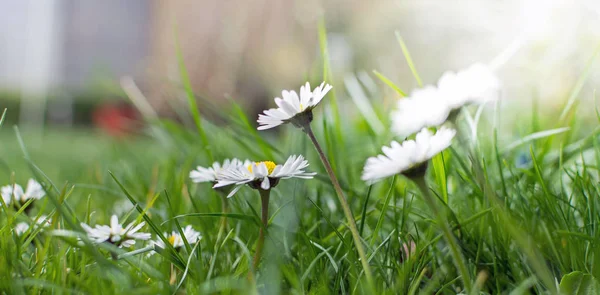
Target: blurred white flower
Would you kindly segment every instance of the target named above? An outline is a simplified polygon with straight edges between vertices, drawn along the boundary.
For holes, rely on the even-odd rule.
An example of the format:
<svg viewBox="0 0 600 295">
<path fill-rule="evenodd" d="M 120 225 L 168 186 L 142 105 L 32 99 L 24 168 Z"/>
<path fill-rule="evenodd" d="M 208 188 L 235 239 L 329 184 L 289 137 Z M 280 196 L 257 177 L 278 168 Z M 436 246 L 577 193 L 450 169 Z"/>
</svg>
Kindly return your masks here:
<svg viewBox="0 0 600 295">
<path fill-rule="evenodd" d="M 425 128 L 417 134 L 415 140 L 407 140 L 400 144 L 394 140 L 389 147 L 385 146 L 382 148 L 383 154 L 376 157 L 370 157 L 366 162 L 361 179 L 370 182 L 374 182 L 386 177 L 398 174 L 415 167 L 422 163 L 426 162 L 434 156 L 450 146 L 452 140 L 456 133 L 455 129 L 451 129 L 442 126 L 435 134 Z"/>
<path fill-rule="evenodd" d="M 316 173 L 305 172 L 304 169 L 309 165 L 302 155 L 296 156 L 294 155 L 289 157 L 283 165 L 278 165 L 271 161 L 265 161 L 250 163 L 249 165 L 237 167 L 222 171 L 218 177 L 218 181 L 214 186 L 214 188 L 235 184 L 237 186 L 229 193 L 228 197 L 232 196 L 245 184 L 249 184 L 252 188 L 257 189 L 269 190 L 277 185 L 280 179 L 296 178 L 311 179 Z"/>
<path fill-rule="evenodd" d="M 444 73 L 438 82 L 437 87 L 429 85 L 423 88 L 413 90 L 409 97 L 403 98 L 398 101 L 397 108 L 391 112 L 392 132 L 401 137 L 406 137 L 426 127 L 432 127 L 441 125 L 446 121 L 451 111 L 471 103 L 479 104 L 491 100 L 496 100 L 500 97 L 501 82 L 489 66 L 478 63 L 456 73 L 451 71 Z"/>
<path fill-rule="evenodd" d="M 29 230 L 30 226 L 29 223 L 25 222 L 20 222 L 15 226 L 14 230 L 17 235 L 21 235 Z M 52 222 L 50 218 L 49 218 L 45 215 L 41 215 L 36 221 L 36 227 L 39 226 L 45 227 L 50 226 Z"/>
<path fill-rule="evenodd" d="M 38 182 L 33 179 L 29 179 L 25 192 L 20 185 L 16 184 L 3 186 L 1 189 L 1 194 L 4 201 L 7 205 L 11 203 L 13 199 L 22 204 L 26 202 L 30 199 L 40 199 L 46 195 L 42 187 Z"/>
<path fill-rule="evenodd" d="M 392 131 L 397 135 L 401 137 L 405 137 L 417 132 L 423 128 L 437 126 L 443 124 L 449 115 L 450 110 L 444 99 L 444 95 L 435 86 L 427 86 L 423 88 L 413 90 L 409 97 L 398 99 L 397 108 L 391 112 L 392 126 Z"/>
<path fill-rule="evenodd" d="M 228 169 L 234 167 L 238 167 L 244 165 L 244 163 L 249 161 L 242 162 L 240 159 L 232 158 L 234 159 L 225 159 L 222 164 L 218 162 L 214 162 L 211 167 L 205 167 L 199 166 L 194 170 L 190 172 L 189 176 L 194 183 L 211 182 L 217 182 L 217 177 L 220 172 Z"/>
<path fill-rule="evenodd" d="M 91 240 L 97 243 L 108 242 L 119 247 L 130 247 L 135 244 L 136 240 L 148 240 L 152 236 L 148 233 L 137 233 L 146 223 L 142 222 L 135 227 L 133 222 L 128 225 L 124 228 L 120 224 L 116 215 L 112 215 L 110 222 L 110 226 L 106 225 L 97 225 L 93 228 L 83 222 L 81 225 Z"/>
<path fill-rule="evenodd" d="M 300 88 L 300 96 L 293 90 L 289 91 L 285 90 L 282 91 L 282 98 L 276 97 L 275 102 L 279 108 L 274 108 L 264 111 L 264 114 L 259 114 L 258 122 L 259 124 L 258 130 L 264 130 L 276 127 L 283 124 L 291 122 L 296 126 L 300 127 L 312 121 L 312 114 L 311 110 L 318 104 L 332 87 L 331 85 L 323 83 L 312 91 L 311 90 L 309 82 Z"/>
<path fill-rule="evenodd" d="M 189 244 L 194 244 L 202 238 L 200 233 L 194 230 L 190 224 L 183 229 L 183 233 L 185 237 Z M 174 231 L 169 235 L 165 232 L 164 235 L 167 239 L 170 244 L 175 248 L 183 247 L 184 243 L 180 233 L 178 231 Z M 155 240 L 157 241 L 152 241 L 151 244 L 161 248 L 165 250 L 165 243 L 160 239 Z"/>
<path fill-rule="evenodd" d="M 501 85 L 500 79 L 495 74 L 490 67 L 484 64 L 478 63 L 456 73 L 451 71 L 444 73 L 438 82 L 438 88 L 450 110 L 459 108 L 467 104 L 472 103 L 480 104 L 490 100 L 495 100 L 499 98 Z"/>
<path fill-rule="evenodd" d="M 113 210 L 114 214 L 118 216 L 127 214 L 128 212 L 133 210 L 134 206 L 129 199 L 125 199 L 117 201 L 113 205 Z"/>
<path fill-rule="evenodd" d="M 26 232 L 29 228 L 29 224 L 25 222 L 20 222 L 14 227 L 14 231 L 17 235 L 21 235 Z"/>
</svg>

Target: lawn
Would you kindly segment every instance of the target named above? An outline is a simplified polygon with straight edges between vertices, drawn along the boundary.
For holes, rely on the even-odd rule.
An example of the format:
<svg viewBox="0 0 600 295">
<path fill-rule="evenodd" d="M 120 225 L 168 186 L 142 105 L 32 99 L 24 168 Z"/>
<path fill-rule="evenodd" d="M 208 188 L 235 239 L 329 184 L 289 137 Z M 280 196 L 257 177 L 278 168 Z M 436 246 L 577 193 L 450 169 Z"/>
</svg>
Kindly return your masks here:
<svg viewBox="0 0 600 295">
<path fill-rule="evenodd" d="M 600 252 L 598 177 L 600 162 L 597 121 L 594 112 L 577 107 L 578 87 L 562 109 L 554 111 L 524 110 L 502 101 L 480 105 L 468 105 L 452 113 L 449 125 L 457 130 L 451 146 L 430 159 L 422 183 L 408 174 L 389 177 L 371 184 L 360 179 L 366 159 L 381 152 L 381 147 L 398 138 L 385 126 L 391 125 L 388 111 L 393 103 L 375 95 L 366 105 L 350 99 L 336 83 L 333 89 L 313 111 L 312 129 L 339 182 L 353 218 L 350 222 L 325 167 L 308 136 L 290 123 L 267 131 L 256 131 L 256 114 L 245 114 L 237 104 L 217 111 L 198 101 L 201 110 L 211 111 L 221 118 L 218 125 L 203 118 L 201 114 L 190 112 L 194 123 L 188 126 L 168 119 L 149 119 L 143 131 L 124 139 L 113 139 L 93 130 L 50 130 L 43 132 L 4 125 L 0 131 L 0 156 L 2 185 L 25 184 L 32 177 L 42 184 L 45 197 L 16 206 L 4 205 L 0 221 L 0 288 L 4 294 L 202 294 L 213 293 L 236 294 L 458 294 L 597 294 Z M 304 155 L 309 164 L 305 171 L 318 173 L 312 179 L 284 178 L 271 190 L 266 228 L 261 225 L 261 209 L 264 192 L 245 185 L 229 200 L 209 183 L 193 183 L 189 171 L 229 158 L 268 160 L 283 164 L 290 155 Z M 138 231 L 162 242 L 162 248 L 141 240 L 129 247 L 116 240 L 99 243 L 81 227 L 109 224 L 112 214 L 117 215 L 122 224 L 146 222 Z M 196 241 L 174 240 L 189 225 L 202 236 Z M 50 218 L 48 226 L 32 226 L 42 214 Z M 353 231 L 353 223 L 366 261 L 362 260 Z M 31 226 L 21 233 L 16 228 L 21 221 Z M 262 259 L 252 262 L 257 252 L 262 253 Z M 262 251 L 261 231 L 266 232 Z"/>
</svg>

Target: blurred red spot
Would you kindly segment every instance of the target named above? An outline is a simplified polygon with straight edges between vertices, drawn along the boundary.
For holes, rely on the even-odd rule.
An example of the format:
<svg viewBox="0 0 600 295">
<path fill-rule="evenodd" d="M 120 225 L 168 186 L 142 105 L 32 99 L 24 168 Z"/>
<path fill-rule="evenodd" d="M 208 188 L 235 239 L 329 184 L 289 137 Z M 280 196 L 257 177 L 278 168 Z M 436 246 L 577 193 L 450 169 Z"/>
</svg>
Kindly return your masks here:
<svg viewBox="0 0 600 295">
<path fill-rule="evenodd" d="M 123 103 L 107 103 L 97 107 L 92 114 L 94 125 L 110 135 L 119 138 L 123 138 L 133 134 L 140 128 L 139 115 L 137 111 L 130 105 Z"/>
</svg>

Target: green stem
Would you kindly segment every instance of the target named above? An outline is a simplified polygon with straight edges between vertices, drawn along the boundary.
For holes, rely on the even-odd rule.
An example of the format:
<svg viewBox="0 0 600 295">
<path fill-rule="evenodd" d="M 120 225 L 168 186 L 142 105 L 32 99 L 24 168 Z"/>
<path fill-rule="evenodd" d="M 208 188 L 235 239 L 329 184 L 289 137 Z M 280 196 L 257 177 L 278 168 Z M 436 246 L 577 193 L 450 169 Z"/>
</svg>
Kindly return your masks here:
<svg viewBox="0 0 600 295">
<path fill-rule="evenodd" d="M 225 193 L 219 192 L 222 201 L 221 205 L 222 209 L 222 213 L 227 214 L 229 210 L 228 198 L 227 197 Z M 226 216 L 222 216 L 220 221 L 220 227 L 218 236 L 219 238 L 222 234 L 227 228 L 227 218 Z"/>
<path fill-rule="evenodd" d="M 261 200 L 261 215 L 262 225 L 260 229 L 258 241 L 257 242 L 255 254 L 253 262 L 253 269 L 256 270 L 260 261 L 264 244 L 265 237 L 267 229 L 268 223 L 268 218 L 269 220 L 268 214 L 270 194 L 270 190 L 265 190 L 259 189 Z"/>
<path fill-rule="evenodd" d="M 219 246 L 228 226 L 227 221 L 227 216 L 222 216 L 220 219 L 220 224 L 215 245 L 214 246 L 214 252 L 211 258 L 209 270 L 207 276 L 207 280 L 211 277 L 214 266 L 216 262 L 217 256 L 219 252 Z M 225 214 L 229 213 L 229 208 L 228 201 L 226 193 L 220 191 L 215 192 L 220 195 L 222 201 L 221 206 L 222 204 L 222 213 Z"/>
<path fill-rule="evenodd" d="M 426 184 L 424 176 L 412 178 L 412 179 L 421 191 L 424 199 L 435 217 L 442 230 L 442 234 L 448 244 L 454 262 L 461 276 L 467 294 L 470 294 L 472 287 L 471 277 L 466 265 L 466 261 L 461 251 L 457 241 L 448 223 L 445 210 L 440 211 L 437 206 L 436 201 L 431 194 L 427 185 Z"/>
<path fill-rule="evenodd" d="M 374 291 L 374 283 L 371 271 L 357 227 L 352 212 L 337 178 L 333 171 L 329 162 L 314 134 L 309 124 L 307 124 L 303 129 L 306 133 L 314 145 L 334 187 L 338 198 L 340 202 L 349 225 L 350 230 L 362 265 L 370 288 Z"/>
</svg>

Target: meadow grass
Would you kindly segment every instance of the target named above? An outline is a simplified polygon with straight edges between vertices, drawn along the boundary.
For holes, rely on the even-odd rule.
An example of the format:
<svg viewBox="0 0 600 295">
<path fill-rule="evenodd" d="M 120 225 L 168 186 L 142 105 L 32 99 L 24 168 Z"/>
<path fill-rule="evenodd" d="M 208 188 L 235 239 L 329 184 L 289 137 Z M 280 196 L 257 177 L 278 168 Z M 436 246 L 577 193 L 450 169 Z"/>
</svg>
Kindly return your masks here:
<svg viewBox="0 0 600 295">
<path fill-rule="evenodd" d="M 359 178 L 365 160 L 393 138 L 390 132 L 373 127 L 376 121 L 388 127 L 387 106 L 379 93 L 365 88 L 372 114 L 359 109 L 346 95 L 338 95 L 316 110 L 312 126 L 316 137 L 320 140 L 353 213 L 374 279 L 370 287 L 335 191 L 309 139 L 291 125 L 258 134 L 254 126 L 255 114 L 246 114 L 233 101 L 228 108 L 216 108 L 207 100 L 199 98 L 199 108 L 221 119 L 218 126 L 202 117 L 181 62 L 188 105 L 191 109 L 191 126 L 167 119 L 148 118 L 146 133 L 124 140 L 108 139 L 88 130 L 70 131 L 52 130 L 40 137 L 5 124 L 0 131 L 0 170 L 5 184 L 22 183 L 32 176 L 42 183 L 48 196 L 18 209 L 4 207 L 0 219 L 0 290 L 5 294 L 209 294 L 282 294 L 454 294 L 467 291 L 471 294 L 596 294 L 600 272 L 598 173 L 600 156 L 598 120 L 576 117 L 578 84 L 563 108 L 553 115 L 536 110 L 511 116 L 501 104 L 462 108 L 453 122 L 458 131 L 452 147 L 430 160 L 425 183 L 420 186 L 400 175 L 369 186 Z M 223 212 L 221 196 L 207 184 L 193 184 L 187 174 L 198 165 L 207 166 L 215 160 L 234 157 L 282 162 L 291 154 L 304 154 L 310 162 L 309 170 L 319 173 L 313 180 L 287 180 L 271 191 L 270 216 L 262 262 L 253 270 L 252 261 L 261 223 L 259 193 L 246 187 L 229 200 L 229 212 Z M 113 213 L 128 221 L 147 221 L 143 231 L 152 233 L 154 239 L 165 239 L 164 232 L 180 231 L 189 224 L 202 234 L 202 239 L 178 249 L 168 247 L 151 256 L 141 241 L 132 249 L 119 249 L 107 244 L 93 244 L 83 234 L 80 223 L 106 224 Z M 51 216 L 52 225 L 44 229 L 35 229 L 25 235 L 17 235 L 13 229 L 17 222 L 34 220 L 43 213 Z M 468 276 L 461 276 L 442 233 L 442 221 L 456 239 Z M 443 220 L 434 215 L 423 196 L 426 192 L 444 213 Z M 381 74 L 376 75 L 399 92 L 404 92 Z M 349 90 L 349 97 L 360 94 Z M 331 76 L 325 66 L 324 77 Z"/>
</svg>

